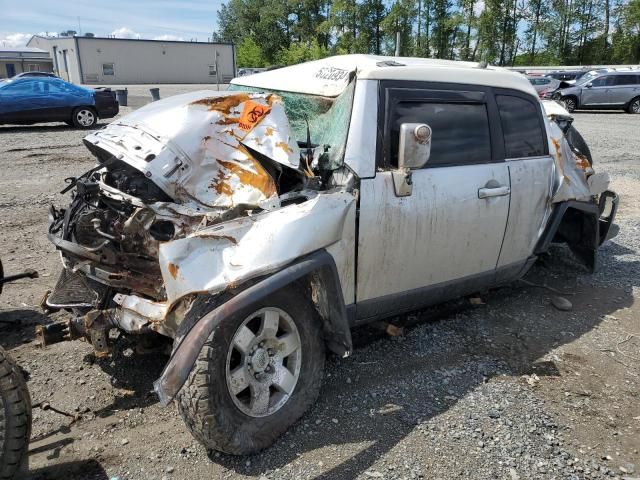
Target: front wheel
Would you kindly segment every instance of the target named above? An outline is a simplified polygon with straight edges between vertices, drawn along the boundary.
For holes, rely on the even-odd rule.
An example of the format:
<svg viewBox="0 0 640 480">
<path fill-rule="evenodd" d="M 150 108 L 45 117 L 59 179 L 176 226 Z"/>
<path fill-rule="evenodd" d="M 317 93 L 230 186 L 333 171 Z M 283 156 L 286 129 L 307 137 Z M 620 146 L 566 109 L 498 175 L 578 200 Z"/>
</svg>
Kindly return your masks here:
<svg viewBox="0 0 640 480">
<path fill-rule="evenodd" d="M 14 363 L 0 346 L 0 480 L 7 480 L 15 478 L 23 478 L 17 476 L 18 470 L 26 465 L 28 445 L 31 431 L 31 405 L 30 398 L 25 381 L 22 374 Z"/>
<path fill-rule="evenodd" d="M 577 107 L 577 103 L 574 97 L 567 97 L 563 99 L 563 102 L 567 111 L 571 113 L 575 111 Z"/>
<path fill-rule="evenodd" d="M 320 322 L 310 301 L 293 287 L 276 293 L 248 309 L 220 322 L 210 336 L 178 397 L 178 408 L 189 430 L 205 447 L 231 454 L 242 455 L 255 453 L 269 446 L 307 411 L 318 396 L 323 375 L 325 355 Z"/>
<path fill-rule="evenodd" d="M 97 117 L 96 113 L 92 108 L 88 107 L 79 107 L 73 111 L 71 120 L 74 126 L 78 128 L 90 128 L 94 126 L 97 122 Z"/>
</svg>

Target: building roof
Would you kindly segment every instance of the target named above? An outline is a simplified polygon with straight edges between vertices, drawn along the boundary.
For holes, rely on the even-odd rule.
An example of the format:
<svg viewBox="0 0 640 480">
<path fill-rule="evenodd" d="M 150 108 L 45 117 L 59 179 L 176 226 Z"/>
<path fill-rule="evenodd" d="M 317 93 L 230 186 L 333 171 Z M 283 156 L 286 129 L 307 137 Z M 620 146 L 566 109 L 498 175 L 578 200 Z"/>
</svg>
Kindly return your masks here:
<svg viewBox="0 0 640 480">
<path fill-rule="evenodd" d="M 33 37 L 37 37 L 45 40 L 54 41 L 68 39 L 76 39 L 80 41 L 91 40 L 127 41 L 136 42 L 150 42 L 167 44 L 165 43 L 191 44 L 214 45 L 234 45 L 233 43 L 225 42 L 212 42 L 194 41 L 172 40 L 138 39 L 107 37 L 98 37 L 100 36 L 89 37 L 78 35 L 71 37 L 59 36 L 61 37 L 47 37 L 38 35 L 34 35 Z M 31 43 L 30 39 L 27 43 Z"/>
<path fill-rule="evenodd" d="M 0 47 L 0 58 L 4 60 L 15 60 L 19 61 L 24 60 L 30 60 L 51 61 L 49 53 L 45 50 L 27 47 Z"/>
<path fill-rule="evenodd" d="M 327 96 L 337 96 L 344 90 L 354 74 L 360 79 L 424 81 L 458 83 L 477 85 L 496 86 L 515 89 L 536 96 L 534 88 L 524 76 L 501 67 L 485 66 L 475 62 L 467 62 L 411 57 L 400 57 L 365 55 L 336 56 L 237 78 L 230 82 L 237 85 Z"/>
<path fill-rule="evenodd" d="M 37 48 L 25 47 L 4 47 L 0 46 L 0 53 L 37 53 L 44 54 L 48 55 L 48 51 Z"/>
</svg>

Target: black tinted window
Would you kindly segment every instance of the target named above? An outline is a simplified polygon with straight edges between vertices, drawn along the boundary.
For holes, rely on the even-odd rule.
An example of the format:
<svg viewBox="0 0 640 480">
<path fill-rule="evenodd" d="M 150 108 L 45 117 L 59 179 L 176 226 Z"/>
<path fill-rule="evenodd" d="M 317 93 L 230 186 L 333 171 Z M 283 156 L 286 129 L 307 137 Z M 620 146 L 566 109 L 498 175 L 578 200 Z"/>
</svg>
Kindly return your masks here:
<svg viewBox="0 0 640 480">
<path fill-rule="evenodd" d="M 464 104 L 413 102 L 399 102 L 392 113 L 391 130 L 391 158 L 392 164 L 397 165 L 397 158 L 399 138 L 399 128 L 402 123 L 426 123 L 432 128 L 432 134 L 431 155 L 426 167 L 481 163 L 487 163 L 491 161 L 490 137 L 487 110 L 485 104 Z"/>
<path fill-rule="evenodd" d="M 543 131 L 541 125 L 538 111 L 532 102 L 518 97 L 506 95 L 497 95 L 496 99 L 499 110 L 504 138 L 506 158 L 518 158 L 545 155 Z"/>
<path fill-rule="evenodd" d="M 625 74 L 623 75 L 616 75 L 614 78 L 614 85 L 631 85 L 638 84 L 638 77 L 637 75 L 629 74 Z"/>
</svg>

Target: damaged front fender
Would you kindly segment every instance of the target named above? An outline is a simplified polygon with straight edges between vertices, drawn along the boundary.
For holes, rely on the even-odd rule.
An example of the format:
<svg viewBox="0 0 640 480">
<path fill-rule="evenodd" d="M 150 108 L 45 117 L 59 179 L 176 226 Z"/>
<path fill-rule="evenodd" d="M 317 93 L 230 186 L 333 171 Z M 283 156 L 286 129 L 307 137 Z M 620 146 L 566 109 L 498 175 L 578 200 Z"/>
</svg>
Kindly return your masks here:
<svg viewBox="0 0 640 480">
<path fill-rule="evenodd" d="M 306 254 L 339 242 L 344 236 L 345 222 L 351 210 L 355 209 L 355 196 L 351 193 L 340 191 L 322 193 L 302 191 L 302 202 L 289 205 L 276 210 L 233 220 L 202 229 L 182 239 L 163 243 L 159 249 L 161 273 L 165 284 L 168 304 L 173 304 L 181 298 L 192 293 L 207 292 L 213 294 L 238 285 L 250 279 L 273 272 Z"/>
</svg>

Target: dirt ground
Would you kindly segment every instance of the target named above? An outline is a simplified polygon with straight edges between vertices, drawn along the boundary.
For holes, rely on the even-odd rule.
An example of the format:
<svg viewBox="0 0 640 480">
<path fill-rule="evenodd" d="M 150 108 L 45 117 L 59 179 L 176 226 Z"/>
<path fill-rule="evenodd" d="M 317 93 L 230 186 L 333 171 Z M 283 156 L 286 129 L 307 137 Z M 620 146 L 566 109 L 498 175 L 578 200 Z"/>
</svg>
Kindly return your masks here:
<svg viewBox="0 0 640 480">
<path fill-rule="evenodd" d="M 8 273 L 35 268 L 41 277 L 8 285 L 0 297 L 0 342 L 26 370 L 34 407 L 30 465 L 33 479 L 203 479 L 226 478 L 294 479 L 407 478 L 599 478 L 640 477 L 640 305 L 640 115 L 577 112 L 575 123 L 591 147 L 596 169 L 610 172 L 613 189 L 620 193 L 619 236 L 602 246 L 597 273 L 591 274 L 570 259 L 565 249 L 557 248 L 537 264 L 526 280 L 558 288 L 574 306 L 568 313 L 550 306 L 551 291 L 518 283 L 483 295 L 473 302 L 463 300 L 393 320 L 405 333 L 393 338 L 374 326 L 354 331 L 356 350 L 349 359 L 330 358 L 318 403 L 270 449 L 251 457 L 232 457 L 205 451 L 188 433 L 175 407 L 160 408 L 152 386 L 168 357 L 135 354 L 123 339 L 113 359 L 95 360 L 87 343 L 70 342 L 39 349 L 34 337 L 34 326 L 50 320 L 37 307 L 44 293 L 54 285 L 60 266 L 59 256 L 46 239 L 48 205 L 66 205 L 69 199 L 59 194 L 65 179 L 93 167 L 92 158 L 81 142 L 85 132 L 58 125 L 0 128 L 0 256 Z"/>
</svg>

